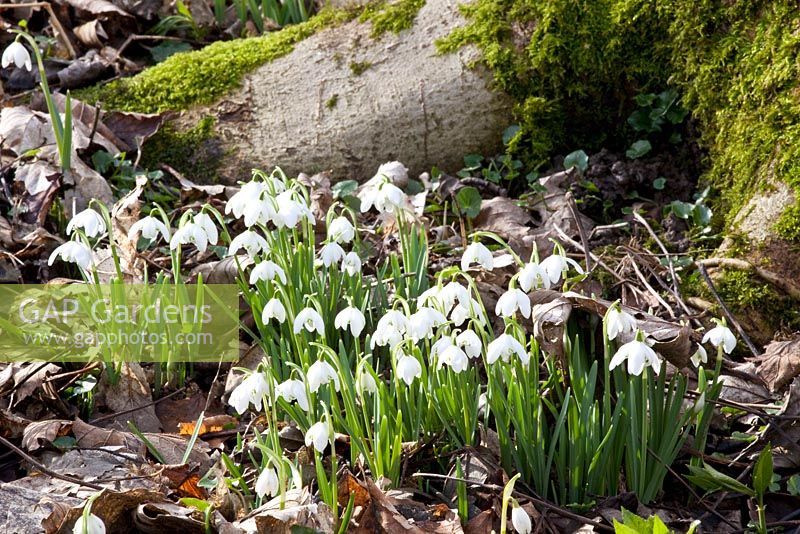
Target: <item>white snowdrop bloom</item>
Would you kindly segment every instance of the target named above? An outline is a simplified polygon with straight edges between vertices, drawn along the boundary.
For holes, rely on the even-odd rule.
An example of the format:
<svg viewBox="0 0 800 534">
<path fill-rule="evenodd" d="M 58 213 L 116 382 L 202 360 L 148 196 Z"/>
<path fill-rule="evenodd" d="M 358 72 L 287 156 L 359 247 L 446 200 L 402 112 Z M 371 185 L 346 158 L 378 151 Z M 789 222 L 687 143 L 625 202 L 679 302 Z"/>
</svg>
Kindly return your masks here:
<svg viewBox="0 0 800 534">
<path fill-rule="evenodd" d="M 426 290 L 418 297 L 417 301 L 420 305 L 427 306 L 434 306 L 446 310 L 442 297 L 443 287 L 436 285 Z"/>
<path fill-rule="evenodd" d="M 225 208 L 225 214 L 232 214 L 237 219 L 242 218 L 247 208 L 254 204 L 259 204 L 263 202 L 262 195 L 266 189 L 266 183 L 253 180 L 242 185 L 240 190 L 233 195 L 227 202 Z M 257 211 L 256 208 L 251 211 Z"/>
<path fill-rule="evenodd" d="M 715 348 L 722 345 L 723 349 L 726 354 L 730 354 L 734 349 L 737 343 L 736 338 L 730 329 L 720 324 L 707 332 L 702 339 L 702 343 L 710 342 Z"/>
<path fill-rule="evenodd" d="M 517 355 L 524 365 L 527 366 L 529 362 L 530 356 L 521 343 L 511 335 L 507 334 L 502 334 L 488 345 L 487 350 L 487 361 L 490 365 L 500 359 L 505 362 L 509 362 L 512 355 Z"/>
<path fill-rule="evenodd" d="M 708 359 L 707 357 L 707 353 L 705 349 L 702 345 L 698 345 L 697 351 L 690 357 L 691 361 L 695 367 L 699 367 L 703 364 L 707 363 Z"/>
<path fill-rule="evenodd" d="M 373 180 L 382 178 L 387 179 L 392 183 L 404 184 L 408 179 L 408 170 L 400 161 L 392 161 L 380 165 L 376 174 L 373 178 Z"/>
<path fill-rule="evenodd" d="M 250 258 L 254 258 L 260 253 L 269 254 L 270 248 L 267 242 L 262 236 L 255 232 L 250 230 L 246 230 L 237 236 L 231 241 L 227 255 L 231 256 L 237 253 L 240 249 L 244 248 Z"/>
<path fill-rule="evenodd" d="M 479 336 L 473 330 L 465 330 L 456 336 L 456 344 L 463 349 L 470 358 L 476 358 L 480 356 L 483 348 L 482 342 Z"/>
<path fill-rule="evenodd" d="M 73 528 L 73 534 L 106 534 L 106 527 L 101 518 L 91 512 L 85 518 L 82 514 L 76 522 Z"/>
<path fill-rule="evenodd" d="M 571 266 L 579 273 L 583 273 L 581 266 L 573 259 L 557 254 L 553 254 L 541 262 L 540 263 L 540 267 L 546 272 L 551 284 L 556 284 L 559 280 L 564 272 Z"/>
<path fill-rule="evenodd" d="M 170 241 L 170 232 L 166 225 L 158 218 L 151 216 L 147 216 L 134 223 L 130 228 L 128 233 L 132 238 L 139 234 L 144 238 L 152 242 L 153 241 L 157 240 L 160 233 L 166 241 Z"/>
<path fill-rule="evenodd" d="M 468 270 L 473 263 L 479 264 L 483 269 L 491 271 L 494 266 L 494 259 L 492 253 L 486 246 L 479 242 L 472 242 L 465 250 L 462 256 L 461 263 L 461 269 L 465 271 Z"/>
<path fill-rule="evenodd" d="M 366 320 L 364 314 L 357 308 L 351 306 L 344 309 L 338 313 L 334 320 L 334 326 L 338 329 L 345 330 L 349 328 L 354 337 L 358 337 L 363 330 L 366 324 Z"/>
<path fill-rule="evenodd" d="M 539 265 L 537 263 L 531 262 L 524 266 L 519 273 L 519 279 L 518 277 L 520 288 L 527 293 L 534 289 L 541 287 L 549 290 L 551 283 L 549 276 L 545 270 Z"/>
<path fill-rule="evenodd" d="M 192 218 L 192 222 L 202 228 L 205 232 L 207 236 L 209 244 L 216 245 L 219 237 L 217 228 L 209 215 L 202 212 L 196 215 Z"/>
<path fill-rule="evenodd" d="M 608 308 L 605 318 L 607 334 L 609 340 L 613 340 L 619 335 L 635 331 L 637 328 L 637 324 L 636 320 L 633 316 L 615 306 Z"/>
<path fill-rule="evenodd" d="M 451 282 L 443 286 L 440 297 L 446 309 L 451 309 L 456 304 L 467 305 L 471 302 L 476 302 L 471 297 L 469 290 L 464 286 L 456 282 Z"/>
<path fill-rule="evenodd" d="M 87 208 L 74 216 L 68 224 L 66 230 L 67 234 L 72 234 L 74 230 L 79 228 L 83 229 L 86 236 L 92 238 L 102 234 L 106 231 L 106 224 L 101 214 L 91 208 Z"/>
<path fill-rule="evenodd" d="M 467 319 L 474 318 L 479 324 L 484 325 L 486 324 L 486 318 L 479 302 L 471 297 L 467 303 L 460 303 L 451 310 L 450 318 L 455 326 L 461 326 Z"/>
<path fill-rule="evenodd" d="M 641 375 L 645 367 L 651 366 L 656 374 L 660 373 L 661 363 L 661 359 L 653 349 L 644 341 L 639 340 L 637 335 L 637 338 L 621 346 L 613 356 L 609 365 L 609 369 L 613 369 L 627 360 L 627 367 L 628 373 L 636 376 Z"/>
<path fill-rule="evenodd" d="M 309 409 L 309 403 L 304 382 L 296 379 L 289 379 L 277 385 L 276 390 L 276 394 L 290 403 L 296 401 L 300 408 L 307 412 Z"/>
<path fill-rule="evenodd" d="M 307 307 L 300 311 L 295 318 L 293 325 L 293 330 L 295 334 L 299 334 L 304 328 L 309 332 L 313 332 L 315 331 L 321 335 L 324 335 L 325 328 L 323 320 L 320 314 L 315 309 Z"/>
<path fill-rule="evenodd" d="M 498 299 L 495 310 L 496 315 L 504 317 L 512 317 L 518 309 L 524 318 L 529 318 L 531 313 L 531 304 L 530 299 L 526 293 L 517 288 L 510 288 Z"/>
<path fill-rule="evenodd" d="M 393 213 L 403 208 L 407 198 L 404 192 L 398 187 L 391 183 L 386 183 L 380 186 L 378 194 L 375 200 L 375 208 L 381 213 Z"/>
<path fill-rule="evenodd" d="M 321 247 L 319 254 L 322 262 L 325 267 L 329 267 L 334 264 L 338 264 L 345 256 L 345 252 L 339 244 L 335 242 L 331 242 Z"/>
<path fill-rule="evenodd" d="M 532 530 L 532 524 L 529 516 L 521 506 L 514 500 L 511 513 L 511 519 L 514 530 L 520 534 L 530 534 Z"/>
<path fill-rule="evenodd" d="M 377 383 L 372 373 L 362 368 L 358 370 L 357 384 L 358 390 L 362 395 L 365 393 L 373 394 L 377 393 L 378 388 Z"/>
<path fill-rule="evenodd" d="M 204 229 L 199 225 L 192 222 L 187 222 L 174 233 L 170 241 L 170 249 L 175 250 L 181 245 L 192 244 L 202 253 L 206 251 L 208 247 L 209 241 L 208 235 Z"/>
<path fill-rule="evenodd" d="M 449 347 L 453 345 L 453 341 L 449 335 L 445 335 L 432 344 L 430 352 L 430 356 L 435 359 L 438 359 L 445 350 Z"/>
<path fill-rule="evenodd" d="M 256 264 L 252 270 L 249 279 L 249 283 L 253 285 L 260 281 L 270 281 L 277 277 L 283 285 L 287 283 L 287 279 L 284 270 L 274 262 L 268 260 L 264 260 Z"/>
<path fill-rule="evenodd" d="M 279 479 L 276 471 L 273 467 L 268 466 L 260 473 L 256 481 L 255 487 L 255 491 L 258 496 L 262 498 L 266 495 L 273 497 L 279 493 Z"/>
<path fill-rule="evenodd" d="M 444 365 L 448 366 L 456 373 L 460 373 L 467 369 L 468 365 L 468 356 L 460 347 L 452 344 L 443 350 L 438 360 L 438 365 L 440 368 Z"/>
<path fill-rule="evenodd" d="M 23 44 L 17 41 L 13 41 L 4 51 L 2 55 L 2 68 L 6 68 L 13 63 L 18 68 L 24 68 L 30 72 L 32 69 L 32 61 L 29 53 Z"/>
<path fill-rule="evenodd" d="M 397 361 L 396 366 L 396 372 L 405 383 L 410 386 L 413 382 L 415 378 L 421 377 L 422 371 L 421 365 L 417 359 L 404 353 L 400 352 L 400 356 Z"/>
<path fill-rule="evenodd" d="M 333 366 L 326 361 L 318 360 L 310 366 L 306 374 L 306 378 L 309 386 L 309 390 L 314 393 L 318 391 L 321 386 L 328 383 L 333 382 L 335 390 L 339 392 L 340 384 L 338 374 Z"/>
<path fill-rule="evenodd" d="M 276 298 L 271 298 L 266 304 L 262 312 L 262 321 L 265 325 L 274 318 L 280 323 L 286 322 L 286 311 L 284 306 L 280 300 Z"/>
<path fill-rule="evenodd" d="M 422 339 L 429 338 L 433 335 L 433 330 L 447 321 L 446 317 L 436 309 L 428 307 L 422 307 L 415 313 L 410 316 L 408 322 L 408 332 L 410 336 L 414 341 L 418 341 Z"/>
<path fill-rule="evenodd" d="M 234 407 L 239 414 L 243 414 L 251 403 L 257 410 L 261 410 L 263 396 L 269 393 L 270 385 L 262 372 L 254 372 L 248 376 L 232 391 L 227 403 Z"/>
<path fill-rule="evenodd" d="M 304 442 L 307 448 L 313 444 L 315 450 L 322 452 L 328 445 L 330 438 L 330 428 L 327 422 L 321 421 L 311 426 L 306 433 Z"/>
<path fill-rule="evenodd" d="M 389 310 L 378 322 L 371 341 L 372 345 L 384 346 L 389 345 L 392 349 L 401 341 L 409 326 L 407 317 L 402 313 L 396 310 Z"/>
<path fill-rule="evenodd" d="M 279 194 L 275 199 L 275 204 L 277 212 L 273 219 L 274 222 L 278 228 L 285 227 L 290 228 L 294 228 L 302 218 L 306 218 L 310 223 L 314 224 L 314 217 L 304 200 L 298 197 L 292 189 Z"/>
<path fill-rule="evenodd" d="M 92 253 L 90 248 L 82 242 L 76 241 L 67 241 L 53 250 L 48 260 L 48 265 L 52 265 L 58 256 L 65 262 L 74 263 L 84 270 L 88 270 L 92 264 Z"/>
<path fill-rule="evenodd" d="M 243 219 L 245 226 L 249 228 L 256 224 L 265 225 L 274 220 L 276 216 L 276 211 L 273 203 L 273 199 L 264 193 L 262 198 L 255 198 L 245 205 L 243 212 Z"/>
<path fill-rule="evenodd" d="M 350 276 L 355 276 L 361 269 L 362 264 L 360 258 L 357 253 L 352 251 L 347 253 L 342 261 L 341 267 L 341 271 L 346 273 Z"/>
<path fill-rule="evenodd" d="M 328 239 L 338 243 L 350 243 L 355 237 L 355 229 L 348 217 L 340 216 L 333 219 L 328 226 L 327 231 Z"/>
</svg>

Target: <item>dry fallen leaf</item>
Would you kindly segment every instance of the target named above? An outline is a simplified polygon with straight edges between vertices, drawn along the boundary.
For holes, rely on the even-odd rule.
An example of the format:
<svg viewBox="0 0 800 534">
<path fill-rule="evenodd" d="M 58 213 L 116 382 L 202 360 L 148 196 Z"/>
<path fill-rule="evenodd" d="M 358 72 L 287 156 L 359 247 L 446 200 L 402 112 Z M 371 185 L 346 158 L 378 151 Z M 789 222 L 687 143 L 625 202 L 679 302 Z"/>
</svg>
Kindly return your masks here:
<svg viewBox="0 0 800 534">
<path fill-rule="evenodd" d="M 768 386 L 771 392 L 776 392 L 792 381 L 800 372 L 800 336 L 790 341 L 779 341 L 773 342 L 766 346 L 762 355 L 757 359 L 758 365 L 756 372 Z"/>
<path fill-rule="evenodd" d="M 161 428 L 160 422 L 152 405 L 151 389 L 146 376 L 140 364 L 133 362 L 126 362 L 121 366 L 119 379 L 117 383 L 112 385 L 108 380 L 106 372 L 102 376 L 96 387 L 95 398 L 98 406 L 106 406 L 111 413 L 127 411 L 136 408 L 141 408 L 134 411 L 120 416 L 112 420 L 120 428 L 127 428 L 128 421 L 132 421 L 141 432 L 159 432 Z"/>
</svg>

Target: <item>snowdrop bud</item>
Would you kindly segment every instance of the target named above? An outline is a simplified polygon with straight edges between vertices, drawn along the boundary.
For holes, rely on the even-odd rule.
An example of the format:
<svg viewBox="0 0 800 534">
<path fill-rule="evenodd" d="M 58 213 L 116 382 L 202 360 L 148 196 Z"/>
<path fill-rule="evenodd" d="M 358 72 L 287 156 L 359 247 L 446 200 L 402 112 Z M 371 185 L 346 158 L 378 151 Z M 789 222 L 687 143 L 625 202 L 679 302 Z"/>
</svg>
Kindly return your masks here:
<svg viewBox="0 0 800 534">
<path fill-rule="evenodd" d="M 277 277 L 284 285 L 288 282 L 285 273 L 282 268 L 273 262 L 268 260 L 257 263 L 251 272 L 249 279 L 249 283 L 253 285 L 260 281 L 270 281 Z"/>
<path fill-rule="evenodd" d="M 377 393 L 378 388 L 377 383 L 372 373 L 363 368 L 359 370 L 358 382 L 357 383 L 358 389 L 361 394 L 368 393 L 373 394 Z"/>
<path fill-rule="evenodd" d="M 577 272 L 582 274 L 583 271 L 579 264 L 574 260 L 558 254 L 553 254 L 540 263 L 540 267 L 544 270 L 552 284 L 556 284 L 559 280 L 564 272 L 568 270 L 570 266 L 574 267 Z"/>
<path fill-rule="evenodd" d="M 128 233 L 131 238 L 134 238 L 137 234 L 141 234 L 141 237 L 152 242 L 158 239 L 159 232 L 166 241 L 170 241 L 170 231 L 162 221 L 155 217 L 147 216 L 136 222 L 131 226 Z"/>
<path fill-rule="evenodd" d="M 323 361 L 318 361 L 310 366 L 306 374 L 310 392 L 317 392 L 321 386 L 321 385 L 333 382 L 335 390 L 339 391 L 340 387 L 339 378 L 335 368 L 327 362 Z"/>
<path fill-rule="evenodd" d="M 509 362 L 512 355 L 517 355 L 523 364 L 527 366 L 529 362 L 530 356 L 520 342 L 512 336 L 508 334 L 502 334 L 488 345 L 487 350 L 487 361 L 490 365 L 500 359 L 505 362 Z"/>
<path fill-rule="evenodd" d="M 52 265 L 57 257 L 60 257 L 63 261 L 77 264 L 82 270 L 88 270 L 92 263 L 92 253 L 90 248 L 82 242 L 76 241 L 67 241 L 55 249 L 48 258 L 48 265 Z"/>
<path fill-rule="evenodd" d="M 606 328 L 608 339 L 613 340 L 619 335 L 634 331 L 637 327 L 636 319 L 631 315 L 624 311 L 618 308 L 618 305 L 614 305 L 608 308 L 605 317 Z"/>
<path fill-rule="evenodd" d="M 636 376 L 641 375 L 645 367 L 651 366 L 656 374 L 660 373 L 661 363 L 661 359 L 648 343 L 639 339 L 644 336 L 639 332 L 637 338 L 621 346 L 612 358 L 609 367 L 612 370 L 626 360 L 628 363 L 627 369 L 628 373 Z"/>
<path fill-rule="evenodd" d="M 260 473 L 256 481 L 255 487 L 255 491 L 258 496 L 262 498 L 266 495 L 275 496 L 279 491 L 279 479 L 276 471 L 273 467 L 268 466 Z"/>
<path fill-rule="evenodd" d="M 705 406 L 705 392 L 703 392 L 698 398 L 696 402 L 694 407 L 693 412 L 696 415 L 702 412 Z"/>
<path fill-rule="evenodd" d="M 491 252 L 488 248 L 481 243 L 477 242 L 474 242 L 467 247 L 462 255 L 461 264 L 462 270 L 466 271 L 474 263 L 478 263 L 483 269 L 491 271 L 494 265 L 494 259 Z"/>
<path fill-rule="evenodd" d="M 349 327 L 351 332 L 354 337 L 358 337 L 365 326 L 366 320 L 362 312 L 357 308 L 351 306 L 338 313 L 334 321 L 334 326 L 339 329 L 345 330 Z"/>
<path fill-rule="evenodd" d="M 349 243 L 355 238 L 355 229 L 349 219 L 343 216 L 339 216 L 332 220 L 328 226 L 327 231 L 328 239 L 338 243 Z"/>
<path fill-rule="evenodd" d="M 293 324 L 293 330 L 295 334 L 299 334 L 304 328 L 309 332 L 313 332 L 315 331 L 321 335 L 324 335 L 325 328 L 323 320 L 319 313 L 314 308 L 305 308 L 298 313 Z"/>
<path fill-rule="evenodd" d="M 710 342 L 714 347 L 718 347 L 722 346 L 725 353 L 730 354 L 734 349 L 737 342 L 736 338 L 729 328 L 721 323 L 720 324 L 706 333 L 702 339 L 702 343 Z"/>
<path fill-rule="evenodd" d="M 345 256 L 345 252 L 339 244 L 334 241 L 323 246 L 319 252 L 321 261 L 325 267 L 329 267 L 334 264 L 338 264 Z"/>
<path fill-rule="evenodd" d="M 265 325 L 273 318 L 282 324 L 286 319 L 286 311 L 281 301 L 276 298 L 271 298 L 266 304 L 262 313 L 262 321 Z"/>
<path fill-rule="evenodd" d="M 328 424 L 324 421 L 320 421 L 311 426 L 306 433 L 304 442 L 305 442 L 306 447 L 310 447 L 313 443 L 314 449 L 321 453 L 328 445 L 330 438 L 330 429 Z"/>
<path fill-rule="evenodd" d="M 405 383 L 409 386 L 413 383 L 414 379 L 422 376 L 422 369 L 421 365 L 417 359 L 400 352 L 401 356 L 398 358 L 396 366 L 396 372 Z"/>
<path fill-rule="evenodd" d="M 504 317 L 512 317 L 518 309 L 524 318 L 529 318 L 531 313 L 531 305 L 530 300 L 526 293 L 516 288 L 512 288 L 508 290 L 498 299 L 495 311 L 496 315 Z"/>
<path fill-rule="evenodd" d="M 5 49 L 2 55 L 2 68 L 6 68 L 13 63 L 15 64 L 17 68 L 24 68 L 30 72 L 32 69 L 32 64 L 30 55 L 22 43 L 15 41 Z"/>
<path fill-rule="evenodd" d="M 81 516 L 76 522 L 73 528 L 73 534 L 106 534 L 106 528 L 104 522 L 99 517 L 94 514 L 90 513 L 87 517 Z"/>
<path fill-rule="evenodd" d="M 87 237 L 94 238 L 106 231 L 106 223 L 102 216 L 95 210 L 88 208 L 75 215 L 68 224 L 66 230 L 68 234 L 72 234 L 75 229 L 82 228 Z"/>
<path fill-rule="evenodd" d="M 523 508 L 519 506 L 518 501 L 513 500 L 511 516 L 512 524 L 516 532 L 523 534 L 529 534 L 532 530 L 532 524 L 530 518 Z"/>
<path fill-rule="evenodd" d="M 355 276 L 361 269 L 361 261 L 357 253 L 351 251 L 345 255 L 341 265 L 341 270 L 351 276 Z"/>
</svg>

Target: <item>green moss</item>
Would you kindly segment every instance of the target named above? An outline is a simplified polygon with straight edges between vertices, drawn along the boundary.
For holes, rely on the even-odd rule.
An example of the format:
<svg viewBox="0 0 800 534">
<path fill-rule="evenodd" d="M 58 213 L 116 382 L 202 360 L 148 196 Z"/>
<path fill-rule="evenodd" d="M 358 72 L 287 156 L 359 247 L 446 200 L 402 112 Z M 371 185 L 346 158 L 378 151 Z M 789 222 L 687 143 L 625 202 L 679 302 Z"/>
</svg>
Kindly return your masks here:
<svg viewBox="0 0 800 534">
<path fill-rule="evenodd" d="M 211 183 L 216 181 L 217 171 L 224 155 L 219 143 L 215 140 L 214 132 L 215 118 L 208 116 L 200 120 L 195 127 L 185 131 L 177 130 L 173 125 L 168 124 L 163 127 L 144 145 L 142 152 L 142 167 L 156 169 L 161 163 L 167 163 L 178 171 L 194 180 L 198 180 L 202 183 Z"/>
<path fill-rule="evenodd" d="M 800 204 L 797 204 L 787 209 L 781 216 L 775 226 L 777 233 L 786 239 L 800 242 Z"/>
<path fill-rule="evenodd" d="M 330 110 L 334 108 L 337 104 L 338 103 L 339 95 L 335 94 L 329 98 L 325 103 L 326 108 Z"/>
<path fill-rule="evenodd" d="M 425 0 L 399 0 L 392 3 L 385 3 L 375 4 L 363 12 L 359 19 L 362 22 L 372 21 L 372 37 L 377 38 L 387 32 L 398 33 L 411 27 L 418 12 L 425 4 Z"/>
<path fill-rule="evenodd" d="M 372 63 L 367 61 L 362 62 L 351 62 L 349 65 L 350 70 L 354 76 L 359 76 L 362 74 L 372 66 Z"/>
</svg>

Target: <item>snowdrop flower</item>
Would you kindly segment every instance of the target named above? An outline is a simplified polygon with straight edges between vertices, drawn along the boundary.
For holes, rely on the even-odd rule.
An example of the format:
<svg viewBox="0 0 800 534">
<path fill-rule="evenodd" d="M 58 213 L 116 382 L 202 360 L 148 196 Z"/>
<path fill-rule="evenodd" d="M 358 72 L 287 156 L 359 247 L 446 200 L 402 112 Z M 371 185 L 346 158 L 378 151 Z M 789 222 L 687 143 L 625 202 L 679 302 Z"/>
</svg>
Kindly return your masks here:
<svg viewBox="0 0 800 534">
<path fill-rule="evenodd" d="M 243 212 L 243 218 L 245 226 L 249 228 L 256 224 L 266 225 L 275 218 L 277 214 L 273 204 L 273 201 L 270 197 L 253 199 L 245 205 Z"/>
<path fill-rule="evenodd" d="M 299 334 L 304 328 L 309 332 L 317 331 L 320 335 L 324 335 L 325 326 L 322 318 L 318 312 L 315 309 L 307 307 L 300 311 L 295 318 L 293 325 L 293 330 L 295 334 Z"/>
<path fill-rule="evenodd" d="M 449 366 L 455 373 L 459 373 L 467 369 L 468 365 L 468 358 L 466 353 L 461 348 L 456 345 L 451 345 L 442 351 L 442 352 L 438 362 L 438 367 L 440 368 L 444 365 Z"/>
<path fill-rule="evenodd" d="M 288 190 L 279 194 L 275 199 L 275 204 L 277 208 L 277 212 L 274 217 L 273 220 L 278 228 L 285 227 L 293 229 L 302 218 L 306 218 L 310 223 L 314 224 L 314 217 L 310 210 L 302 199 L 296 199 L 295 191 Z"/>
<path fill-rule="evenodd" d="M 520 534 L 530 534 L 532 530 L 532 524 L 529 516 L 516 500 L 512 500 L 512 506 L 511 519 L 514 530 Z"/>
<path fill-rule="evenodd" d="M 82 270 L 88 270 L 92 263 L 92 253 L 90 248 L 82 242 L 76 241 L 67 241 L 53 250 L 48 260 L 48 265 L 52 265 L 57 257 L 60 257 L 63 261 L 77 264 Z"/>
<path fill-rule="evenodd" d="M 520 289 L 514 288 L 508 290 L 498 299 L 495 310 L 496 315 L 504 317 L 511 317 L 518 309 L 525 318 L 529 318 L 531 314 L 531 303 L 527 294 Z"/>
<path fill-rule="evenodd" d="M 286 311 L 284 306 L 278 298 L 271 298 L 266 304 L 262 312 L 262 321 L 265 325 L 273 318 L 282 324 L 286 319 Z"/>
<path fill-rule="evenodd" d="M 707 353 L 705 349 L 702 345 L 698 345 L 697 351 L 690 357 L 691 361 L 695 367 L 700 367 L 701 364 L 704 364 L 708 362 Z"/>
<path fill-rule="evenodd" d="M 234 389 L 229 398 L 228 403 L 235 408 L 239 414 L 243 414 L 251 403 L 257 410 L 261 410 L 263 396 L 269 393 L 270 386 L 263 373 L 259 372 L 253 372 L 247 377 Z"/>
<path fill-rule="evenodd" d="M 512 355 L 516 354 L 524 365 L 527 366 L 529 362 L 530 356 L 520 342 L 512 336 L 508 334 L 502 334 L 488 345 L 487 350 L 487 361 L 490 365 L 501 358 L 504 362 L 509 362 Z"/>
<path fill-rule="evenodd" d="M 300 408 L 307 412 L 309 409 L 309 403 L 304 382 L 296 379 L 289 379 L 277 385 L 276 390 L 276 394 L 290 403 L 296 401 Z"/>
<path fill-rule="evenodd" d="M 266 189 L 266 185 L 262 182 L 253 180 L 242 185 L 240 190 L 233 195 L 227 202 L 225 208 L 225 214 L 233 214 L 236 219 L 240 219 L 251 205 L 262 203 L 262 195 Z"/>
<path fill-rule="evenodd" d="M 389 345 L 392 349 L 401 341 L 409 325 L 408 320 L 404 314 L 396 310 L 389 310 L 378 322 L 371 341 L 372 345 L 384 346 Z"/>
<path fill-rule="evenodd" d="M 422 307 L 415 313 L 410 316 L 408 323 L 408 333 L 415 342 L 425 338 L 430 338 L 433 334 L 433 329 L 443 324 L 447 321 L 446 317 L 436 309 L 428 307 Z"/>
<path fill-rule="evenodd" d="M 338 243 L 349 243 L 355 238 L 355 229 L 349 219 L 343 216 L 339 216 L 331 221 L 327 229 L 328 239 Z"/>
<path fill-rule="evenodd" d="M 346 330 L 348 327 L 354 337 L 358 337 L 365 327 L 366 322 L 365 317 L 361 311 L 357 308 L 351 306 L 344 309 L 338 313 L 334 320 L 334 326 L 339 329 Z"/>
<path fill-rule="evenodd" d="M 605 318 L 607 334 L 609 340 L 613 340 L 619 335 L 635 331 L 637 327 L 636 319 L 631 315 L 624 311 L 617 305 L 613 305 L 607 309 Z"/>
<path fill-rule="evenodd" d="M 253 285 L 260 281 L 270 281 L 277 277 L 284 285 L 288 282 L 285 273 L 282 268 L 273 262 L 268 260 L 257 263 L 251 272 L 249 279 L 249 283 Z"/>
<path fill-rule="evenodd" d="M 325 245 L 321 248 L 319 253 L 322 262 L 325 267 L 329 267 L 333 264 L 338 264 L 345 256 L 345 252 L 339 244 L 335 242 L 332 242 Z"/>
<path fill-rule="evenodd" d="M 465 271 L 474 263 L 478 263 L 483 269 L 491 271 L 494 265 L 494 260 L 492 254 L 486 246 L 479 242 L 472 242 L 465 250 L 462 256 L 461 263 L 461 269 Z"/>
<path fill-rule="evenodd" d="M 518 280 L 521 289 L 526 293 L 541 286 L 546 289 L 550 289 L 551 283 L 550 278 L 546 271 L 539 265 L 533 262 L 526 264 L 520 272 Z"/>
<path fill-rule="evenodd" d="M 451 337 L 446 335 L 439 339 L 431 345 L 430 356 L 435 359 L 438 359 L 445 350 L 449 347 L 453 345 Z"/>
<path fill-rule="evenodd" d="M 482 325 L 486 324 L 486 317 L 485 317 L 480 303 L 476 299 L 470 298 L 466 303 L 461 303 L 454 307 L 450 315 L 454 325 L 461 326 L 467 319 L 474 318 L 478 323 Z"/>
<path fill-rule="evenodd" d="M 73 528 L 73 534 L 106 534 L 106 527 L 101 518 L 91 512 L 88 516 L 81 516 L 76 522 Z M 5 64 L 5 54 L 3 61 Z"/>
<path fill-rule="evenodd" d="M 305 434 L 305 443 L 306 447 L 310 447 L 313 444 L 315 450 L 322 452 L 328 445 L 330 437 L 330 428 L 327 422 L 321 421 L 311 426 Z"/>
<path fill-rule="evenodd" d="M 421 377 L 422 371 L 421 365 L 417 359 L 411 356 L 407 355 L 401 351 L 401 355 L 398 359 L 396 365 L 396 372 L 405 383 L 409 386 L 413 383 L 414 379 Z"/>
<path fill-rule="evenodd" d="M 456 344 L 463 349 L 470 358 L 476 358 L 480 356 L 483 348 L 481 339 L 473 330 L 465 330 L 456 336 Z"/>
<path fill-rule="evenodd" d="M 208 214 L 201 212 L 196 215 L 192 218 L 192 222 L 202 228 L 205 232 L 207 236 L 209 244 L 214 245 L 218 242 L 218 231 L 212 219 Z"/>
<path fill-rule="evenodd" d="M 373 205 L 379 213 L 393 213 L 405 205 L 407 197 L 400 188 L 382 178 L 381 180 L 373 185 L 367 185 L 358 195 L 361 201 L 360 211 L 364 213 L 370 210 Z"/>
<path fill-rule="evenodd" d="M 75 229 L 82 228 L 87 237 L 94 238 L 106 231 L 106 224 L 102 216 L 96 211 L 90 208 L 87 208 L 74 216 L 68 224 L 66 230 L 68 234 L 72 234 Z"/>
<path fill-rule="evenodd" d="M 360 394 L 368 393 L 373 394 L 377 393 L 378 388 L 377 383 L 372 373 L 363 368 L 358 369 L 357 387 Z"/>
<path fill-rule="evenodd" d="M 2 68 L 6 68 L 13 63 L 15 64 L 17 68 L 24 68 L 30 72 L 32 69 L 32 63 L 30 55 L 22 43 L 15 41 L 4 50 L 2 57 Z"/>
<path fill-rule="evenodd" d="M 350 276 L 355 276 L 361 269 L 361 262 L 360 258 L 357 253 L 350 251 L 352 252 L 347 253 L 342 261 L 341 268 L 342 272 L 346 272 Z"/>
<path fill-rule="evenodd" d="M 170 232 L 166 225 L 162 221 L 155 217 L 151 216 L 147 216 L 134 223 L 129 230 L 129 236 L 133 237 L 139 234 L 144 238 L 152 242 L 158 239 L 159 232 L 167 242 L 170 240 Z"/>
<path fill-rule="evenodd" d="M 209 237 L 205 229 L 201 226 L 193 222 L 187 222 L 174 233 L 170 242 L 170 249 L 174 251 L 179 245 L 194 244 L 200 253 L 204 253 L 207 249 L 209 242 Z"/>
<path fill-rule="evenodd" d="M 306 378 L 309 386 L 309 390 L 314 393 L 318 391 L 321 385 L 327 384 L 333 381 L 335 390 L 339 392 L 340 386 L 339 377 L 334 367 L 326 361 L 319 360 L 310 366 L 306 374 Z"/>
<path fill-rule="evenodd" d="M 737 341 L 734 335 L 728 327 L 724 323 L 720 323 L 715 327 L 707 332 L 702 339 L 702 343 L 710 342 L 715 347 L 722 346 L 725 353 L 730 354 L 734 349 L 737 343 Z"/>
<path fill-rule="evenodd" d="M 246 230 L 237 236 L 231 241 L 227 255 L 231 256 L 237 253 L 240 249 L 244 248 L 250 258 L 254 258 L 261 252 L 269 255 L 270 248 L 267 242 L 262 236 L 255 232 L 250 230 Z"/>
<path fill-rule="evenodd" d="M 380 165 L 376 174 L 372 180 L 381 179 L 387 179 L 392 183 L 398 183 L 402 184 L 408 180 L 408 170 L 400 161 L 392 161 Z"/>
<path fill-rule="evenodd" d="M 638 331 L 635 339 L 621 346 L 614 355 L 611 360 L 609 367 L 612 370 L 626 360 L 628 373 L 637 376 L 641 375 L 645 367 L 651 366 L 656 374 L 660 373 L 661 363 L 661 359 L 645 340 L 641 331 Z"/>
<path fill-rule="evenodd" d="M 256 481 L 255 487 L 255 491 L 258 496 L 262 498 L 266 495 L 275 496 L 279 491 L 279 482 L 276 470 L 272 467 L 268 466 L 260 473 Z"/>
<path fill-rule="evenodd" d="M 579 264 L 573 259 L 557 254 L 553 254 L 541 262 L 540 266 L 544 271 L 552 284 L 556 284 L 561 277 L 564 271 L 568 270 L 570 265 L 574 267 L 577 272 L 582 274 L 583 271 Z"/>
</svg>

